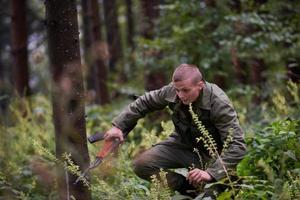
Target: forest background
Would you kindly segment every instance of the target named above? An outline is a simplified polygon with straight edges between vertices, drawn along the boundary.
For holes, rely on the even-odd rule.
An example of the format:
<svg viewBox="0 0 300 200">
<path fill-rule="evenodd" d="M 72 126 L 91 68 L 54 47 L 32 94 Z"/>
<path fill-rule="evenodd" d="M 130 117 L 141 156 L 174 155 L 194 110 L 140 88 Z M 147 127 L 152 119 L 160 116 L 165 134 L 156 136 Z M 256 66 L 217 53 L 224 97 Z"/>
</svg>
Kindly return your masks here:
<svg viewBox="0 0 300 200">
<path fill-rule="evenodd" d="M 300 126 L 299 122 L 300 110 L 299 84 L 300 80 L 300 2 L 296 0 L 226 0 L 222 1 L 210 0 L 125 0 L 66 0 L 62 1 L 56 0 L 1 0 L 0 17 L 0 199 L 180 199 L 187 198 L 168 190 L 164 181 L 154 180 L 150 183 L 140 179 L 132 172 L 131 160 L 145 149 L 163 139 L 174 130 L 167 110 L 152 114 L 141 120 L 120 148 L 117 156 L 111 156 L 99 167 L 93 170 L 88 181 L 73 184 L 78 175 L 94 158 L 103 143 L 87 144 L 86 138 L 98 131 L 103 132 L 109 128 L 111 120 L 136 96 L 161 87 L 169 82 L 174 68 L 183 62 L 197 65 L 204 74 L 205 80 L 215 83 L 227 92 L 237 111 L 241 125 L 245 131 L 248 153 L 236 170 L 242 182 L 234 182 L 218 199 L 229 199 L 233 193 L 236 199 L 300 199 Z"/>
</svg>

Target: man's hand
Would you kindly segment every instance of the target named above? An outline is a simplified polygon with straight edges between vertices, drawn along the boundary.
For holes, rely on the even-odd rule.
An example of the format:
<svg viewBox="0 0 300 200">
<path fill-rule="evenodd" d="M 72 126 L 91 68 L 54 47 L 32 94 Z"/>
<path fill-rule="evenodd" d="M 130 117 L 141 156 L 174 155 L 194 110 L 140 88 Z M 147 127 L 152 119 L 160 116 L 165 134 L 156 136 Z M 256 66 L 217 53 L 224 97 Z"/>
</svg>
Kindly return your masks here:
<svg viewBox="0 0 300 200">
<path fill-rule="evenodd" d="M 124 141 L 123 134 L 122 130 L 121 130 L 118 128 L 114 126 L 106 132 L 104 136 L 105 141 L 106 140 L 110 140 L 118 138 L 121 141 L 119 142 L 123 142 Z"/>
<path fill-rule="evenodd" d="M 202 182 L 208 182 L 212 180 L 212 176 L 208 173 L 205 171 L 201 170 L 197 168 L 194 169 L 190 171 L 189 171 L 187 179 L 189 180 L 189 183 L 195 186 L 196 186 Z"/>
</svg>

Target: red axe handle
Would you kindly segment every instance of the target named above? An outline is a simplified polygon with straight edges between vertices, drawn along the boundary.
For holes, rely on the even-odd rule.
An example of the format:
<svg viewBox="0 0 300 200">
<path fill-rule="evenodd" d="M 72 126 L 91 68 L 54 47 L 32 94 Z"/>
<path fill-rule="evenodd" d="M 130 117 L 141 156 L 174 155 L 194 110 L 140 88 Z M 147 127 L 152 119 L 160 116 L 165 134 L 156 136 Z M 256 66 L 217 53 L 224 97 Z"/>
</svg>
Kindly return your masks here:
<svg viewBox="0 0 300 200">
<path fill-rule="evenodd" d="M 120 143 L 119 139 L 115 139 L 113 140 L 104 140 L 104 143 L 102 148 L 98 153 L 96 157 L 100 158 L 104 158 L 118 147 Z"/>
</svg>

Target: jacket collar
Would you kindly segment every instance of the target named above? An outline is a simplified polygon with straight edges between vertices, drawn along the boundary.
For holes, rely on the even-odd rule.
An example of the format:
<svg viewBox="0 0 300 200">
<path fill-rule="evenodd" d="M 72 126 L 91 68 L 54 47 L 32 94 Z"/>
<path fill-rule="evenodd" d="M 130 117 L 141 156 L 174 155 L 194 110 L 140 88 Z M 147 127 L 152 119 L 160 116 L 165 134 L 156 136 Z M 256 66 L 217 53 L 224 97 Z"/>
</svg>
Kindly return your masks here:
<svg viewBox="0 0 300 200">
<path fill-rule="evenodd" d="M 194 103 L 196 107 L 199 107 L 206 110 L 210 110 L 211 108 L 211 101 L 212 87 L 210 83 L 206 82 L 203 83 L 205 83 L 200 95 L 199 96 L 195 103 Z"/>
<path fill-rule="evenodd" d="M 169 102 L 173 103 L 177 103 L 179 102 L 179 98 L 177 97 L 175 88 L 173 83 L 172 82 L 168 85 L 170 86 L 171 86 L 171 87 L 170 91 L 168 91 L 165 97 L 165 99 Z"/>
</svg>

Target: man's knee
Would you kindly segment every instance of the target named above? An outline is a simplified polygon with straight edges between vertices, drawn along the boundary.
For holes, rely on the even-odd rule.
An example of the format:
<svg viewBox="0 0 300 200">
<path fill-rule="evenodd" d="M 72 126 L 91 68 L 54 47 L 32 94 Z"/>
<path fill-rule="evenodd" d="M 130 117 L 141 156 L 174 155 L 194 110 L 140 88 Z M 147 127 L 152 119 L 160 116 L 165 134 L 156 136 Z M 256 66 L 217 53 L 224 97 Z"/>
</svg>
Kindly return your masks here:
<svg viewBox="0 0 300 200">
<path fill-rule="evenodd" d="M 150 163 L 152 163 L 152 160 L 147 156 L 145 156 L 141 155 L 133 161 L 133 169 L 136 175 L 143 179 L 150 180 L 150 177 L 158 171 L 160 169 L 158 169 Z"/>
</svg>

